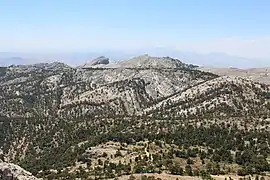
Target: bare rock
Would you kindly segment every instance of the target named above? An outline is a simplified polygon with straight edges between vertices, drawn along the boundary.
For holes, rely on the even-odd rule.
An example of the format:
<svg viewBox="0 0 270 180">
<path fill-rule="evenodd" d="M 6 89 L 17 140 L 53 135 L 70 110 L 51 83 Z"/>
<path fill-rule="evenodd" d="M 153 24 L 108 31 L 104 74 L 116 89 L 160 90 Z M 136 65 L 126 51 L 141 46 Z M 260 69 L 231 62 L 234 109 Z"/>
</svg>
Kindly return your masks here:
<svg viewBox="0 0 270 180">
<path fill-rule="evenodd" d="M 19 166 L 11 163 L 0 163 L 0 179 L 3 180 L 38 180 L 38 178 L 34 177 L 31 173 L 25 170 Z M 41 180 L 40 178 L 39 180 Z"/>
<path fill-rule="evenodd" d="M 185 66 L 185 64 L 180 61 L 180 60 L 168 57 L 154 57 L 150 56 L 147 54 L 144 55 L 135 57 L 129 60 L 122 61 L 118 63 L 119 68 L 120 67 L 127 68 L 163 68 L 168 69 L 181 68 Z"/>
<path fill-rule="evenodd" d="M 88 62 L 81 67 L 83 68 L 87 68 L 98 65 L 105 65 L 109 64 L 109 58 L 103 57 L 105 56 L 101 56 L 99 57 L 98 57 L 89 62 Z"/>
</svg>

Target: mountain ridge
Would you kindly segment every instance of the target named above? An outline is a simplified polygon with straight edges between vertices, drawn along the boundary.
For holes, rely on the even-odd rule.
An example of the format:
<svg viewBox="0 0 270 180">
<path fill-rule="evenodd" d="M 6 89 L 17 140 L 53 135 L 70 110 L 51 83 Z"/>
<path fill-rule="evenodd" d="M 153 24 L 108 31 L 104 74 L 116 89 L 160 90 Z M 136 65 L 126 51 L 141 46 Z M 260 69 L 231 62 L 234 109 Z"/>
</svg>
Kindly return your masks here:
<svg viewBox="0 0 270 180">
<path fill-rule="evenodd" d="M 268 84 L 270 84 L 270 67 L 268 68 L 250 68 L 246 69 L 232 68 L 223 68 L 205 67 L 199 67 L 198 69 L 203 71 L 210 72 L 220 75 L 220 76 L 229 75 L 237 76 L 250 79 L 254 81 L 263 83 Z"/>
<path fill-rule="evenodd" d="M 106 57 L 110 57 L 112 62 L 116 62 L 119 60 L 123 60 L 138 56 L 138 55 L 147 53 L 157 57 L 161 57 L 168 56 L 179 59 L 183 60 L 189 64 L 193 64 L 201 66 L 227 67 L 246 68 L 250 68 L 254 67 L 257 68 L 270 66 L 269 59 L 254 58 L 244 57 L 238 57 L 222 53 L 210 53 L 206 54 L 193 52 L 189 52 L 166 48 L 147 48 L 145 49 L 133 50 L 129 52 L 117 51 L 105 51 L 89 52 L 59 53 L 48 53 L 26 53 L 12 52 L 0 53 L 0 66 L 8 66 L 12 64 L 32 64 L 38 62 L 50 62 L 54 61 L 59 60 L 68 64 L 75 67 L 80 65 L 89 60 L 102 55 Z M 18 57 L 23 60 L 18 61 L 14 61 L 13 57 Z"/>
<path fill-rule="evenodd" d="M 119 108 L 125 108 L 118 113 L 123 115 L 142 114 L 142 101 L 148 104 L 158 101 L 163 98 L 169 98 L 174 94 L 182 91 L 187 88 L 193 88 L 197 92 L 201 83 L 216 81 L 217 75 L 195 69 L 196 66 L 187 65 L 176 59 L 165 57 L 159 58 L 143 55 L 127 61 L 119 62 L 118 66 L 113 68 L 106 65 L 96 67 L 92 65 L 86 68 L 73 68 L 61 63 L 45 63 L 30 65 L 23 65 L 11 66 L 3 70 L 4 76 L 0 77 L 2 93 L 0 97 L 13 97 L 13 101 L 7 100 L 0 112 L 2 116 L 13 117 L 14 112 L 9 113 L 7 107 L 13 104 L 11 101 L 20 102 L 17 106 L 18 110 L 16 113 L 20 118 L 24 113 L 24 117 L 34 117 L 41 110 L 45 116 L 63 116 L 63 114 L 74 112 L 84 107 L 84 114 L 92 115 L 86 112 L 90 111 L 95 114 L 100 112 L 102 108 L 96 112 L 95 109 L 99 106 L 105 107 L 110 109 L 115 106 Z M 245 86 L 241 84 L 244 80 L 239 81 L 237 77 L 218 78 L 225 83 L 234 82 L 239 86 Z M 48 102 L 47 98 L 51 99 L 48 107 L 43 103 L 39 102 L 38 99 L 42 99 Z M 42 110 L 38 108 L 30 109 L 28 107 L 32 107 L 31 103 L 36 103 L 40 104 L 36 107 L 46 108 Z M 261 94 L 268 92 L 267 86 L 263 86 Z M 29 86 L 22 91 L 19 87 L 24 84 Z M 18 90 L 9 91 L 11 87 Z M 235 85 L 228 83 L 229 87 Z M 37 74 L 42 72 L 44 75 Z M 143 98 L 139 101 L 138 97 Z M 260 85 L 253 82 L 258 86 Z"/>
<path fill-rule="evenodd" d="M 222 76 L 209 72 L 199 70 L 196 66 L 186 64 L 176 59 L 165 57 L 140 56 L 125 62 L 119 62 L 119 66 L 109 67 L 98 64 L 85 68 L 75 68 L 59 63 L 19 66 L 11 66 L 0 69 L 0 129 L 0 153 L 4 155 L 7 161 L 18 164 L 38 177 L 46 179 L 80 178 L 107 179 L 127 174 L 147 172 L 160 172 L 181 174 L 190 172 L 190 168 L 199 171 L 200 176 L 205 176 L 204 171 L 211 174 L 215 174 L 214 168 L 207 168 L 223 162 L 224 167 L 219 167 L 218 173 L 234 171 L 229 168 L 233 162 L 237 170 L 249 173 L 259 173 L 268 171 L 267 159 L 270 152 L 269 144 L 270 118 L 270 86 L 244 78 L 232 76 Z M 186 168 L 181 172 L 176 171 L 182 168 Z"/>
</svg>

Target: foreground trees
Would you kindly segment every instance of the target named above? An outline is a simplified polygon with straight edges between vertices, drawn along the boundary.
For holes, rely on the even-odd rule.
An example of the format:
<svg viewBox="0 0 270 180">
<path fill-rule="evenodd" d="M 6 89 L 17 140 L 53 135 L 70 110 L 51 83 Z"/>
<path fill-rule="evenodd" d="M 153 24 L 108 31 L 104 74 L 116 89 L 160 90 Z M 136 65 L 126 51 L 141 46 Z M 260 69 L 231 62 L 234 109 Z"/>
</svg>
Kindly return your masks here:
<svg viewBox="0 0 270 180">
<path fill-rule="evenodd" d="M 270 143 L 270 135 L 267 129 L 269 122 L 265 120 L 261 122 L 249 122 L 249 128 L 245 128 L 247 120 L 239 121 L 235 123 L 236 120 L 217 120 L 207 121 L 195 119 L 193 121 L 168 119 L 140 118 L 134 118 L 114 117 L 116 118 L 92 119 L 78 119 L 69 121 L 60 119 L 49 120 L 47 121 L 35 119 L 24 121 L 16 121 L 6 120 L 2 123 L 4 130 L 0 134 L 4 152 L 6 154 L 10 145 L 4 140 L 8 139 L 12 142 L 13 135 L 17 137 L 27 137 L 25 142 L 30 142 L 24 158 L 21 158 L 20 153 L 16 154 L 16 158 L 15 162 L 34 174 L 40 177 L 56 176 L 56 178 L 69 176 L 66 167 L 73 167 L 78 163 L 82 163 L 86 165 L 86 169 L 76 172 L 76 176 L 94 176 L 102 178 L 108 177 L 113 178 L 119 175 L 137 173 L 159 173 L 164 171 L 179 175 L 187 175 L 202 176 L 205 174 L 225 174 L 233 171 L 239 175 L 252 174 L 259 174 L 270 170 L 267 159 L 270 153 L 269 145 Z M 122 145 L 113 155 L 102 153 L 99 160 L 91 158 L 85 155 L 86 150 L 110 141 L 117 142 L 121 144 L 136 146 L 137 142 L 147 142 L 142 149 L 142 154 L 137 156 L 133 159 L 129 159 L 119 162 L 118 161 L 126 157 L 121 152 L 121 147 L 126 148 Z M 145 151 L 150 152 L 151 148 L 148 144 L 153 144 L 158 151 L 147 156 Z M 225 165 L 237 164 L 238 169 L 230 169 Z M 50 169 L 58 170 L 57 174 L 50 173 Z M 119 159 L 115 162 L 110 161 L 115 158 Z M 49 128 L 48 124 L 55 124 Z M 178 160 L 182 159 L 180 165 Z M 261 128 L 262 124 L 266 128 Z M 201 125 L 197 126 L 198 121 Z M 87 142 L 80 145 L 81 142 Z M 69 175 L 73 177 L 74 173 Z"/>
</svg>

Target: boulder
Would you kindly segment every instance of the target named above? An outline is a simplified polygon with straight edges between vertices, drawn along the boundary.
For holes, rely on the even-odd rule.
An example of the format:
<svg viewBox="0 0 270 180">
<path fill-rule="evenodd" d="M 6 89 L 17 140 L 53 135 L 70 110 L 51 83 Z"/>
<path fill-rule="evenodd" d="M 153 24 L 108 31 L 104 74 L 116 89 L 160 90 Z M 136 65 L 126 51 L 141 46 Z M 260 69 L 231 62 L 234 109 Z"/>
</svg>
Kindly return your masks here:
<svg viewBox="0 0 270 180">
<path fill-rule="evenodd" d="M 6 163 L 2 162 L 1 164 L 0 162 L 0 179 L 3 180 L 42 180 L 35 177 L 29 172 L 25 170 L 19 166 L 12 163 Z"/>
</svg>

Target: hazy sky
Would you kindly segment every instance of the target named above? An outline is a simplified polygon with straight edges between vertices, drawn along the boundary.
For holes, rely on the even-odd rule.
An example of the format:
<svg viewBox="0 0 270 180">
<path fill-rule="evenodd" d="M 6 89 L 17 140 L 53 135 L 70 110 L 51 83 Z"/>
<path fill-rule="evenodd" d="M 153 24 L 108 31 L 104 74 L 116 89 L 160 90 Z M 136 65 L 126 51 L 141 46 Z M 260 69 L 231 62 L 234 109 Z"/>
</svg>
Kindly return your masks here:
<svg viewBox="0 0 270 180">
<path fill-rule="evenodd" d="M 130 50 L 153 47 L 159 46 L 187 51 L 193 51 L 201 53 L 219 52 L 246 57 L 251 57 L 270 58 L 270 0 L 34 0 L 0 0 L 0 51 L 92 51 L 109 49 L 112 50 Z"/>
</svg>

